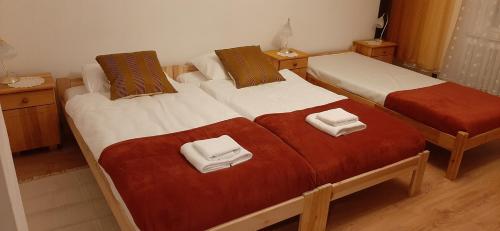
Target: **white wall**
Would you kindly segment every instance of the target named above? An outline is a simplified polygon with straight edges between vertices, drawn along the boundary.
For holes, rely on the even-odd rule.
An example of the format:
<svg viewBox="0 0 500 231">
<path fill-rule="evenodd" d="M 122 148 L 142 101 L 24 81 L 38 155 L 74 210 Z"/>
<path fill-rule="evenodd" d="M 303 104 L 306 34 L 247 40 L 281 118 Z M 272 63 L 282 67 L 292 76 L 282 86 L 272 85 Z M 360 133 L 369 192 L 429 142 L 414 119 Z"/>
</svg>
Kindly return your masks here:
<svg viewBox="0 0 500 231">
<path fill-rule="evenodd" d="M 153 49 L 157 51 L 162 64 L 182 63 L 194 56 L 210 50 L 252 44 L 260 44 L 263 49 L 276 48 L 272 39 L 289 16 L 291 18 L 295 36 L 290 40 L 290 46 L 310 52 L 337 49 L 347 49 L 351 44 L 351 40 L 373 38 L 375 21 L 380 0 L 0 0 L 0 36 L 18 49 L 18 57 L 7 62 L 11 70 L 19 73 L 49 71 L 58 76 L 79 72 L 82 64 L 92 62 L 97 54 Z"/>
</svg>

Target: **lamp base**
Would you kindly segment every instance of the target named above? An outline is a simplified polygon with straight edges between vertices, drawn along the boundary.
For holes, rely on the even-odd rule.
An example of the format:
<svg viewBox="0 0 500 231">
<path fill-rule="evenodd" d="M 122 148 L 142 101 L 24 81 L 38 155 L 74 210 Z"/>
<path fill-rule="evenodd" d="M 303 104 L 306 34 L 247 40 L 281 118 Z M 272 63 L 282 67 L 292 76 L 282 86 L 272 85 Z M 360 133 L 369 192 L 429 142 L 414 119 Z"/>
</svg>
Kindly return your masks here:
<svg viewBox="0 0 500 231">
<path fill-rule="evenodd" d="M 276 53 L 280 56 L 292 58 L 298 56 L 298 54 L 296 52 L 292 51 L 288 51 L 288 53 L 284 53 L 281 51 L 280 51 Z"/>
<path fill-rule="evenodd" d="M 279 53 L 284 54 L 290 54 L 295 53 L 293 51 L 287 48 L 283 49 L 282 48 L 279 52 Z"/>
<path fill-rule="evenodd" d="M 381 45 L 384 41 L 380 39 L 375 39 L 373 40 L 368 40 L 365 42 L 369 45 Z"/>
<path fill-rule="evenodd" d="M 0 77 L 0 84 L 8 85 L 9 84 L 15 83 L 19 81 L 19 78 L 17 77 L 11 77 L 7 76 L 9 77 Z"/>
</svg>

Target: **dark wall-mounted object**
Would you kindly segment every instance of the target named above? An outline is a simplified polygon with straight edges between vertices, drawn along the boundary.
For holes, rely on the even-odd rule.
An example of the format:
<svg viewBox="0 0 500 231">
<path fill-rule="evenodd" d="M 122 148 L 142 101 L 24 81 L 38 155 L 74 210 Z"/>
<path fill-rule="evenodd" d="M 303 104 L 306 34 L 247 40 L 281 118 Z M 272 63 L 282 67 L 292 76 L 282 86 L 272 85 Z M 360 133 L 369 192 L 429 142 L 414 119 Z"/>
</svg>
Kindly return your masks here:
<svg viewBox="0 0 500 231">
<path fill-rule="evenodd" d="M 392 0 L 381 0 L 379 10 L 378 17 L 382 16 L 385 12 L 385 20 L 387 24 L 388 22 L 388 16 L 390 17 L 391 6 L 392 4 Z M 378 29 L 378 28 L 376 29 L 375 38 L 379 38 L 382 31 L 382 29 Z M 384 36 L 384 38 L 386 34 L 385 32 Z M 375 18 L 374 21 L 375 23 Z"/>
</svg>

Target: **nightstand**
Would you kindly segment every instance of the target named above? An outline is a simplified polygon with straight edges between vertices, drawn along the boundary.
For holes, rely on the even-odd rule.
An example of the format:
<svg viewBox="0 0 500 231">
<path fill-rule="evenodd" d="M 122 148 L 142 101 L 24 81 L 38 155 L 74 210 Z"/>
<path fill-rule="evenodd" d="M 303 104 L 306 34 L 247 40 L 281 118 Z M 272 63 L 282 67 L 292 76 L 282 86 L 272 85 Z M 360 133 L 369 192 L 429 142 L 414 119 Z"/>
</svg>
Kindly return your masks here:
<svg viewBox="0 0 500 231">
<path fill-rule="evenodd" d="M 392 42 L 386 41 L 380 42 L 382 43 L 377 43 L 373 40 L 369 40 L 365 41 L 355 41 L 353 44 L 353 51 L 364 55 L 370 57 L 389 63 L 393 63 L 396 48 L 397 44 Z"/>
<path fill-rule="evenodd" d="M 60 142 L 59 121 L 55 95 L 55 82 L 50 74 L 35 75 L 42 77 L 46 80 L 42 85 L 25 88 L 12 88 L 6 85 L 0 85 L 0 102 L 6 125 L 12 152 L 18 152 L 41 147 L 49 147 L 54 150 Z"/>
<path fill-rule="evenodd" d="M 305 79 L 307 72 L 308 59 L 309 55 L 306 53 L 295 49 L 291 49 L 299 55 L 292 57 L 287 57 L 278 55 L 279 50 L 272 50 L 264 52 L 277 70 L 288 69 L 294 72 L 298 75 Z"/>
</svg>

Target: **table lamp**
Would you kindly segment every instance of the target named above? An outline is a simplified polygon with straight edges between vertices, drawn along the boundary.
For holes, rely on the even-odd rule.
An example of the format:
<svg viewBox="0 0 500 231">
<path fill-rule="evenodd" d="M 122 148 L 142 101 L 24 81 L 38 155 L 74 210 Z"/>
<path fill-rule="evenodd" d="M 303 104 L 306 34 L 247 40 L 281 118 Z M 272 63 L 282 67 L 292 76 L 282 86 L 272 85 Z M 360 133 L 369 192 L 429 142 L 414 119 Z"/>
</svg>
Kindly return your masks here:
<svg viewBox="0 0 500 231">
<path fill-rule="evenodd" d="M 288 41 L 291 36 L 293 36 L 293 33 L 291 25 L 290 18 L 288 18 L 288 20 L 279 33 L 279 35 L 281 42 L 280 52 L 279 53 L 286 55 L 288 55 L 294 53 L 293 51 L 288 48 Z"/>
<path fill-rule="evenodd" d="M 377 19 L 376 24 L 376 28 L 381 29 L 382 29 L 382 31 L 379 39 L 374 40 L 379 43 L 382 43 L 383 41 L 382 39 L 388 23 L 387 24 L 384 18 L 385 14 L 385 12 L 382 16 Z"/>
<path fill-rule="evenodd" d="M 2 70 L 3 71 L 5 72 L 5 75 L 0 75 L 0 84 L 9 84 L 17 82 L 19 80 L 17 77 L 9 76 L 9 72 L 4 62 L 4 60 L 14 58 L 17 54 L 14 48 L 6 42 L 0 38 L 0 62 Z"/>
</svg>

